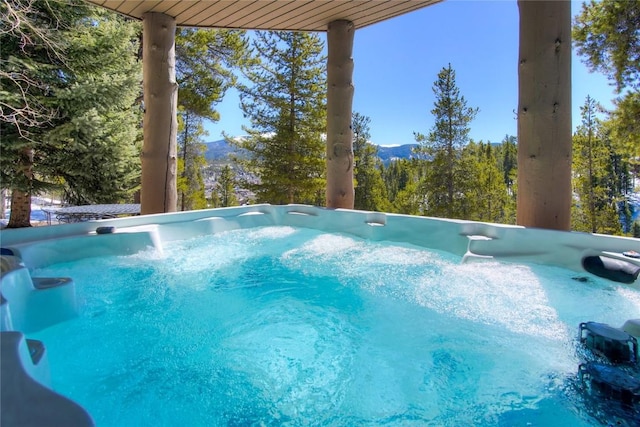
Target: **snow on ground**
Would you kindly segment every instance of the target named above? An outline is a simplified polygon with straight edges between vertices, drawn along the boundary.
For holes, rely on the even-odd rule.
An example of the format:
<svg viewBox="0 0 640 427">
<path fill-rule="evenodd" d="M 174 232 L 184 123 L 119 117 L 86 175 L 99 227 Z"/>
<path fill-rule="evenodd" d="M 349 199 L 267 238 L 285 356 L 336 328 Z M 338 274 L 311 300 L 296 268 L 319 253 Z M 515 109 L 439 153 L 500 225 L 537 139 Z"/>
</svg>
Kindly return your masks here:
<svg viewBox="0 0 640 427">
<path fill-rule="evenodd" d="M 55 199 L 40 197 L 33 197 L 31 207 L 31 221 L 32 225 L 47 225 L 49 220 L 46 212 L 42 209 L 53 210 L 61 206 L 61 202 Z M 633 213 L 632 220 L 636 220 L 640 219 L 640 193 L 634 193 L 628 196 L 629 202 L 633 207 Z M 5 210 L 5 219 L 0 219 L 0 229 L 6 226 L 8 222 L 10 213 L 10 209 Z M 50 223 L 58 223 L 53 214 Z"/>
<path fill-rule="evenodd" d="M 49 225 L 47 213 L 42 209 L 53 210 L 61 206 L 61 202 L 55 199 L 40 197 L 32 197 L 31 210 L 31 214 L 30 218 L 32 225 L 36 226 L 41 225 Z M 0 220 L 0 227 L 4 227 L 8 224 L 10 213 L 10 208 L 5 210 L 5 218 Z M 58 223 L 54 215 L 51 219 L 51 223 Z"/>
</svg>

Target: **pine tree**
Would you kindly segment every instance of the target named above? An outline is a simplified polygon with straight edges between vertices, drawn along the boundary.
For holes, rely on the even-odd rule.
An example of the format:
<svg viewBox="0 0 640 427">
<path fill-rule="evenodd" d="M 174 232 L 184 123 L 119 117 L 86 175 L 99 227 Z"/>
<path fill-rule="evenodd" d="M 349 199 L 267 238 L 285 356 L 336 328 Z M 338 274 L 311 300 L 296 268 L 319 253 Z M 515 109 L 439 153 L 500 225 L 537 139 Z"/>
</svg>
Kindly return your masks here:
<svg viewBox="0 0 640 427">
<path fill-rule="evenodd" d="M 630 90 L 614 101 L 614 110 L 609 112 L 609 117 L 607 125 L 610 130 L 610 136 L 611 144 L 615 147 L 615 151 L 621 156 L 620 160 L 628 165 L 636 175 L 640 174 L 640 120 L 637 119 L 640 117 L 640 90 Z"/>
<path fill-rule="evenodd" d="M 603 185 L 606 192 L 606 196 L 618 213 L 616 222 L 610 214 L 611 232 L 616 234 L 620 231 L 618 225 L 621 226 L 623 233 L 629 233 L 632 226 L 632 209 L 629 198 L 633 193 L 634 180 L 632 171 L 635 163 L 628 157 L 628 153 L 624 145 L 615 140 L 619 137 L 618 124 L 615 120 L 608 120 L 601 123 L 604 144 L 609 153 L 609 160 L 603 180 Z M 635 173 L 637 176 L 637 169 Z"/>
<path fill-rule="evenodd" d="M 355 184 L 354 207 L 356 209 L 375 211 L 386 211 L 390 207 L 387 199 L 386 190 L 380 171 L 381 162 L 377 156 L 377 148 L 369 142 L 370 137 L 369 130 L 370 118 L 354 111 L 352 120 L 354 161 L 355 163 L 354 174 Z"/>
<path fill-rule="evenodd" d="M 241 85 L 241 107 L 245 116 L 250 119 L 251 127 L 244 127 L 249 137 L 230 142 L 248 152 L 248 158 L 241 162 L 245 169 L 259 177 L 258 183 L 244 183 L 256 193 L 257 201 L 276 204 L 297 203 L 322 204 L 324 199 L 325 177 L 324 146 L 322 135 L 326 130 L 326 80 L 324 62 L 322 54 L 324 44 L 317 35 L 311 33 L 289 32 L 256 32 L 253 46 L 261 62 L 247 67 L 245 73 L 250 85 Z"/>
<path fill-rule="evenodd" d="M 237 67 L 246 64 L 249 59 L 247 55 L 248 42 L 245 31 L 183 28 L 176 30 L 176 77 L 179 87 L 179 104 L 184 110 L 203 118 L 215 121 L 220 120 L 219 112 L 215 110 L 215 106 L 221 101 L 227 90 L 236 84 L 237 78 L 233 71 Z"/>
<path fill-rule="evenodd" d="M 179 106 L 178 137 L 178 157 L 177 180 L 178 200 L 180 211 L 200 209 L 206 208 L 206 201 L 203 171 L 206 164 L 206 160 L 204 154 L 206 147 L 202 142 L 202 136 L 206 134 L 203 127 L 202 118 L 187 110 Z"/>
<path fill-rule="evenodd" d="M 511 189 L 515 183 L 517 175 L 517 145 L 515 136 L 505 135 L 501 145 L 499 146 L 498 153 L 501 160 L 501 168 L 503 175 L 504 182 L 508 189 Z"/>
<path fill-rule="evenodd" d="M 598 1 L 592 0 L 582 4 L 581 13 L 576 17 L 572 34 L 579 55 L 584 56 L 587 63 L 593 71 L 601 71 L 616 84 L 618 91 L 625 87 L 640 89 L 640 1 Z"/>
<path fill-rule="evenodd" d="M 140 71 L 135 58 L 136 49 L 131 24 L 101 9 L 91 8 L 83 2 L 29 2 L 11 1 L 3 4 L 2 13 L 13 7 L 25 11 L 12 28 L 18 31 L 0 31 L 3 69 L 11 74 L 22 67 L 22 75 L 28 83 L 25 89 L 1 72 L 3 94 L 12 106 L 3 112 L 0 123 L 2 136 L 2 183 L 12 189 L 12 210 L 9 227 L 29 226 L 31 195 L 48 188 L 62 178 L 66 196 L 72 201 L 85 201 L 90 196 L 92 201 L 102 202 L 113 201 L 129 194 L 137 184 L 137 147 L 139 118 L 132 104 L 139 89 Z M 18 117 L 13 113 L 34 107 L 37 111 L 34 116 L 24 115 Z"/>
<path fill-rule="evenodd" d="M 640 87 L 640 2 L 636 0 L 630 1 L 591 1 L 582 3 L 582 8 L 574 23 L 572 34 L 577 51 L 591 70 L 601 72 L 614 84 L 619 96 L 615 101 L 615 107 L 610 117 L 613 122 L 611 138 L 618 152 L 639 169 L 640 147 Z"/>
<path fill-rule="evenodd" d="M 472 141 L 463 149 L 462 160 L 462 168 L 469 181 L 474 184 L 467 188 L 463 201 L 463 219 L 500 223 L 505 222 L 505 214 L 509 198 L 503 174 L 498 166 L 498 160 L 490 143 L 485 144 L 481 142 L 477 143 Z"/>
<path fill-rule="evenodd" d="M 422 180 L 423 182 L 424 171 L 422 166 L 416 158 L 409 159 L 393 159 L 386 168 L 382 164 L 380 168 L 388 199 L 390 211 L 397 213 L 415 215 L 422 215 L 424 211 L 425 200 L 424 195 L 424 191 L 419 191 Z"/>
<path fill-rule="evenodd" d="M 508 196 L 507 202 L 504 208 L 503 223 L 512 224 L 516 224 L 517 178 L 517 142 L 515 136 L 505 135 L 501 145 L 497 146 L 496 156 L 499 160 L 499 167 L 502 172 Z"/>
<path fill-rule="evenodd" d="M 4 125 L 2 134 L 11 129 L 22 137 L 27 137 L 40 126 L 48 124 L 57 117 L 56 106 L 47 102 L 46 98 L 55 79 L 56 68 L 63 65 L 65 44 L 62 35 L 77 16 L 72 10 L 63 16 L 60 13 L 60 5 L 55 3 L 20 0 L 6 0 L 0 3 L 0 92 L 2 100 L 0 104 L 0 122 Z"/>
<path fill-rule="evenodd" d="M 421 187 L 422 183 L 413 179 L 409 179 L 406 185 L 398 193 L 393 203 L 393 211 L 399 213 L 409 215 L 424 215 L 427 202 L 424 195 L 425 193 Z"/>
<path fill-rule="evenodd" d="M 408 183 L 410 174 L 409 167 L 409 160 L 405 159 L 393 159 L 387 167 L 381 166 L 381 172 L 385 186 L 389 201 L 393 204 L 399 192 L 405 189 Z"/>
<path fill-rule="evenodd" d="M 580 231 L 620 233 L 620 226 L 617 222 L 615 203 L 608 195 L 607 176 L 607 170 L 611 154 L 605 143 L 601 121 L 597 117 L 598 106 L 595 100 L 588 95 L 581 109 L 582 123 L 578 128 L 573 138 L 573 171 L 574 191 L 578 198 L 577 205 L 573 212 L 573 229 Z"/>
<path fill-rule="evenodd" d="M 236 84 L 236 78 L 232 70 L 246 62 L 247 43 L 244 31 L 181 28 L 176 32 L 176 78 L 179 86 L 178 97 L 179 132 L 178 139 L 178 197 L 180 211 L 206 208 L 206 202 L 203 173 L 203 169 L 206 163 L 203 137 L 207 135 L 203 126 L 203 119 L 214 121 L 220 120 L 219 114 L 215 107 L 222 99 L 227 90 Z"/>
<path fill-rule="evenodd" d="M 89 19 L 80 20 L 68 37 L 66 53 L 66 62 L 73 72 L 67 76 L 69 84 L 55 93 L 62 118 L 61 122 L 47 134 L 47 141 L 58 148 L 41 161 L 42 166 L 53 172 L 52 176 L 64 179 L 64 200 L 71 204 L 117 203 L 131 200 L 140 183 L 141 109 L 136 103 L 140 93 L 141 65 L 137 59 L 139 25 L 126 20 L 115 14 L 98 7 L 90 9 Z"/>
<path fill-rule="evenodd" d="M 469 125 L 479 110 L 467 106 L 467 101 L 460 93 L 455 80 L 455 72 L 450 64 L 438 73 L 438 79 L 433 86 L 433 90 L 436 100 L 431 111 L 435 118 L 435 123 L 428 136 L 418 133 L 414 133 L 416 140 L 420 145 L 420 150 L 424 155 L 429 156 L 426 181 L 423 186 L 427 202 L 425 215 L 453 218 L 463 215 L 460 197 L 469 185 L 468 179 L 460 170 L 462 149 L 468 141 Z"/>
<path fill-rule="evenodd" d="M 57 105 L 51 102 L 52 92 L 61 82 L 57 75 L 64 66 L 64 35 L 77 17 L 74 13 L 60 15 L 59 4 L 46 2 L 29 2 L 18 0 L 10 0 L 0 3 L 0 16 L 2 23 L 0 29 L 0 92 L 2 99 L 0 114 L 0 152 L 1 178 L 2 186 L 11 192 L 11 214 L 8 227 L 30 227 L 31 196 L 42 189 L 42 183 L 38 178 L 35 162 L 38 157 L 36 149 L 43 149 L 42 135 L 58 117 Z"/>
<path fill-rule="evenodd" d="M 214 207 L 221 207 L 238 206 L 238 201 L 235 192 L 236 181 L 234 171 L 229 165 L 225 165 L 220 171 L 217 181 L 215 192 L 218 203 Z"/>
</svg>

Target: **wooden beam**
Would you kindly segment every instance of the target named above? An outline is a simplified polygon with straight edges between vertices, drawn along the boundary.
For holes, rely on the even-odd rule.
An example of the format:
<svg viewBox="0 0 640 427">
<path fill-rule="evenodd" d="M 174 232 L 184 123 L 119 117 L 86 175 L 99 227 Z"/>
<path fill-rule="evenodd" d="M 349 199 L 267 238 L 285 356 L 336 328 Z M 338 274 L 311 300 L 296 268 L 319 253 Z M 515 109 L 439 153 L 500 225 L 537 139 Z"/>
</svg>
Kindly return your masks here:
<svg viewBox="0 0 640 427">
<path fill-rule="evenodd" d="M 177 98 L 178 88 L 175 75 L 175 39 L 176 23 L 174 18 L 161 13 L 144 13 L 143 18 L 143 82 L 145 113 L 143 127 L 144 137 L 142 153 L 141 214 L 163 213 L 177 211 Z"/>
<path fill-rule="evenodd" d="M 327 141 L 326 145 L 327 177 L 326 202 L 327 207 L 353 209 L 354 204 L 352 129 L 352 105 L 354 90 L 352 78 L 354 65 L 352 56 L 354 32 L 355 28 L 352 22 L 344 20 L 329 22 L 327 34 L 328 48 L 327 73 Z"/>
<path fill-rule="evenodd" d="M 518 0 L 520 19 L 519 65 L 518 143 L 518 166 L 517 223 L 522 226 L 562 230 L 570 230 L 572 140 L 571 95 L 571 3 L 567 1 L 540 1 Z"/>
</svg>

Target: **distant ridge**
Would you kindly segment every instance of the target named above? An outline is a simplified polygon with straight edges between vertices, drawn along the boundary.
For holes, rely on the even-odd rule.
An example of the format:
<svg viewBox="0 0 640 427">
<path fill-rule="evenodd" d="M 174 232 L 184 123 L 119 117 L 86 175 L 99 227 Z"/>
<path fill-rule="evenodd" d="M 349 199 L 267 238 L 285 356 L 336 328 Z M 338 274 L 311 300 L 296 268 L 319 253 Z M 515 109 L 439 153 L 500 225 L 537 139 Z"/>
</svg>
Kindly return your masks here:
<svg viewBox="0 0 640 427">
<path fill-rule="evenodd" d="M 403 144 L 405 145 L 391 146 L 377 146 L 378 152 L 378 157 L 386 164 L 395 159 L 407 159 L 412 157 L 412 149 L 418 145 L 416 144 Z M 208 161 L 221 160 L 226 160 L 229 156 L 229 154 L 235 152 L 235 147 L 231 146 L 225 139 L 205 143 L 206 146 L 205 157 Z"/>
<path fill-rule="evenodd" d="M 407 159 L 411 158 L 413 153 L 412 150 L 419 144 L 403 144 L 405 145 L 391 146 L 378 146 L 378 156 L 383 162 L 386 166 L 390 162 L 395 159 Z"/>
<path fill-rule="evenodd" d="M 235 151 L 235 147 L 232 146 L 224 139 L 220 140 L 205 143 L 206 146 L 205 157 L 208 161 L 219 160 L 224 160 L 228 158 L 230 153 L 232 153 Z"/>
</svg>

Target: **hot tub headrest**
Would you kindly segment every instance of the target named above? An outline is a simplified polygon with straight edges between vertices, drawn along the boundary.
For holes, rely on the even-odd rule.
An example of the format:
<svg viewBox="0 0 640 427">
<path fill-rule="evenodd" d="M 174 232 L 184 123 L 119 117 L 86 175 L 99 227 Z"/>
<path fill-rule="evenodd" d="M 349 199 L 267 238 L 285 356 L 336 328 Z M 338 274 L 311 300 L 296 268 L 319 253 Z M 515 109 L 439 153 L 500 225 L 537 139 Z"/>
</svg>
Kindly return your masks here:
<svg viewBox="0 0 640 427">
<path fill-rule="evenodd" d="M 640 266 L 634 264 L 629 262 L 604 256 L 588 256 L 582 259 L 582 264 L 585 270 L 600 277 L 606 278 L 613 281 L 630 284 L 636 280 L 640 273 Z"/>
</svg>

